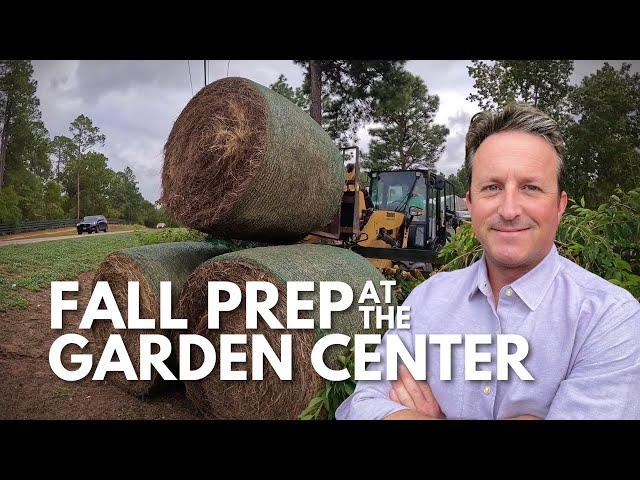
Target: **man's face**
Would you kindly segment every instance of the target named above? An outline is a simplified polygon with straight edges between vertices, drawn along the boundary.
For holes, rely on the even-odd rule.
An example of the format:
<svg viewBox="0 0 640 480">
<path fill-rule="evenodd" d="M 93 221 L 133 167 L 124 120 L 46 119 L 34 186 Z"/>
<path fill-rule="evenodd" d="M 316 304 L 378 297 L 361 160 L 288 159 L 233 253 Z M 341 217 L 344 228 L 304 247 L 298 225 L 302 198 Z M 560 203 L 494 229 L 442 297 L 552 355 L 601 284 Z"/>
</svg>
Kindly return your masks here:
<svg viewBox="0 0 640 480">
<path fill-rule="evenodd" d="M 532 268 L 543 259 L 552 246 L 559 223 L 567 203 L 566 193 L 558 194 L 557 171 L 557 158 L 554 148 L 543 138 L 529 133 L 513 131 L 494 134 L 484 140 L 476 152 L 472 168 L 472 182 L 466 200 L 471 216 L 474 233 L 483 245 L 487 261 L 499 268 Z"/>
</svg>

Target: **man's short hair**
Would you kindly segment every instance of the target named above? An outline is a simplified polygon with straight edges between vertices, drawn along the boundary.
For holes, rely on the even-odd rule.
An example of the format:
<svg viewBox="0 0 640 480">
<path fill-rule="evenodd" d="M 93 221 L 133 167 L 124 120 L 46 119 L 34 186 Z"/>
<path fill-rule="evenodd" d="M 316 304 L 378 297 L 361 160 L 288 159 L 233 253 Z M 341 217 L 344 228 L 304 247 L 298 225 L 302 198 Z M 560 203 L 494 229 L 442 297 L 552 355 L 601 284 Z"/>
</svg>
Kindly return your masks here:
<svg viewBox="0 0 640 480">
<path fill-rule="evenodd" d="M 465 153 L 465 163 L 468 173 L 469 189 L 471 185 L 473 159 L 481 143 L 492 134 L 507 131 L 520 131 L 540 136 L 552 145 L 556 151 L 558 164 L 558 195 L 564 190 L 564 163 L 565 143 L 558 124 L 549 116 L 534 106 L 519 102 L 514 102 L 507 105 L 503 110 L 495 112 L 491 111 L 479 112 L 472 117 L 466 138 Z"/>
</svg>

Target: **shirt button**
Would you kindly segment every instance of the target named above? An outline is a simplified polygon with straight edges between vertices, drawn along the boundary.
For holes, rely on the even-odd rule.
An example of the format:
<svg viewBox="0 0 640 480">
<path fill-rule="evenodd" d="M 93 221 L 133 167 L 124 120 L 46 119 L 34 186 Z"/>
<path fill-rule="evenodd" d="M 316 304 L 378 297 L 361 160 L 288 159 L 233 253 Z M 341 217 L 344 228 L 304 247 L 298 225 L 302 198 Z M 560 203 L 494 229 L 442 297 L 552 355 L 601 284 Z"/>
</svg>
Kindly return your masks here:
<svg viewBox="0 0 640 480">
<path fill-rule="evenodd" d="M 491 392 L 491 387 L 489 386 L 484 386 L 483 388 L 483 392 L 485 395 L 489 395 Z"/>
<path fill-rule="evenodd" d="M 513 292 L 512 289 L 507 289 L 505 293 L 507 297 L 508 296 L 512 296 Z"/>
</svg>

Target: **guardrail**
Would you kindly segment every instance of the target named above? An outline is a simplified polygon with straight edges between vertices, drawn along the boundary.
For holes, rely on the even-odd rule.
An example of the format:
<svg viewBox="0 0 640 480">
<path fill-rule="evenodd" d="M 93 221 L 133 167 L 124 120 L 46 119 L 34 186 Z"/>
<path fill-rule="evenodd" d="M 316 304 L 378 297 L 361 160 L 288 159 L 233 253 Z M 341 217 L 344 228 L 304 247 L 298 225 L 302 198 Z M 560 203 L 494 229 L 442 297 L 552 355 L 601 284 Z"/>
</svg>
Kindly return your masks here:
<svg viewBox="0 0 640 480">
<path fill-rule="evenodd" d="M 9 234 L 22 233 L 34 231 L 47 230 L 56 228 L 75 227 L 79 220 L 76 219 L 59 219 L 57 220 L 45 220 L 25 222 L 21 225 L 14 227 L 9 226 L 5 224 L 0 224 L 0 236 Z M 107 218 L 108 224 L 123 224 L 126 222 L 122 219 L 114 218 Z"/>
</svg>

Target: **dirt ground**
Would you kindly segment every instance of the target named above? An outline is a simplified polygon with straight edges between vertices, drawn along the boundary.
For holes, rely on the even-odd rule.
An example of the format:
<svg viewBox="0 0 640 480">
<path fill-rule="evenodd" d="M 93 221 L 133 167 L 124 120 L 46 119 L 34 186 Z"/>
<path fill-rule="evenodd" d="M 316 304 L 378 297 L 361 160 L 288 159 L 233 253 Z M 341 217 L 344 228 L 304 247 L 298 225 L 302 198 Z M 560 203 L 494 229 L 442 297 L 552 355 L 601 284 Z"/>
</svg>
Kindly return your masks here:
<svg viewBox="0 0 640 480">
<path fill-rule="evenodd" d="M 94 272 L 87 272 L 79 277 L 78 311 L 64 313 L 64 331 L 50 329 L 50 289 L 25 293 L 31 305 L 25 310 L 14 310 L 0 313 L 0 419 L 198 419 L 199 415 L 186 398 L 183 388 L 178 385 L 152 398 L 139 399 L 119 389 L 106 381 L 91 381 L 93 372 L 82 380 L 75 382 L 67 382 L 60 379 L 51 371 L 48 358 L 49 349 L 54 340 L 64 333 L 80 333 L 91 342 L 83 352 L 77 347 L 66 348 L 63 355 L 65 365 L 74 368 L 68 361 L 72 353 L 93 353 L 91 332 L 78 330 L 82 313 L 88 302 L 91 291 L 91 282 Z M 94 357 L 94 368 L 98 361 Z"/>
</svg>

